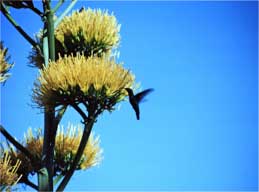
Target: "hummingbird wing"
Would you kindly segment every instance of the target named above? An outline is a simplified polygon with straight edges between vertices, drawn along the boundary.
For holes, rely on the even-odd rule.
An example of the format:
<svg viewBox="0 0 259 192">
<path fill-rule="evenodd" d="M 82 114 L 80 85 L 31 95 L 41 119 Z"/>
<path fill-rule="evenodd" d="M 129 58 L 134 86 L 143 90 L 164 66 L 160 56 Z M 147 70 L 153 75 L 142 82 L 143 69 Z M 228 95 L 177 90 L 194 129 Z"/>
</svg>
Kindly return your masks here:
<svg viewBox="0 0 259 192">
<path fill-rule="evenodd" d="M 137 102 L 138 103 L 142 101 L 145 96 L 154 91 L 154 89 L 150 88 L 151 89 L 147 89 L 139 93 L 134 96 Z"/>
</svg>

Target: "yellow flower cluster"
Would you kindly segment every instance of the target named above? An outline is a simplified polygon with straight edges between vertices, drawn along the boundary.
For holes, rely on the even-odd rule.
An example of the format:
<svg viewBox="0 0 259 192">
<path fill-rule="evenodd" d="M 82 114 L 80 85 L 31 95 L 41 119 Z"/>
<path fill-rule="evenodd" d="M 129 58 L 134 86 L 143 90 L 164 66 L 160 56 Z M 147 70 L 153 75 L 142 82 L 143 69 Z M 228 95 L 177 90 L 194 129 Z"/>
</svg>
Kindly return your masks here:
<svg viewBox="0 0 259 192">
<path fill-rule="evenodd" d="M 59 126 L 57 132 L 55 144 L 54 157 L 54 165 L 55 169 L 54 175 L 61 174 L 68 170 L 71 165 L 73 161 L 82 137 L 82 128 L 80 125 L 76 126 L 69 124 L 66 130 L 64 130 L 63 126 Z M 77 168 L 78 169 L 86 169 L 95 166 L 100 163 L 101 159 L 102 151 L 99 145 L 100 142 L 99 137 L 95 137 L 91 134 Z M 43 136 L 39 128 L 35 136 L 30 128 L 25 136 L 25 148 L 33 154 L 39 161 L 42 153 L 43 145 Z M 14 149 L 8 149 L 9 153 L 12 158 L 10 159 L 18 159 L 22 162 L 18 172 L 24 174 L 22 175 L 27 175 L 36 171 L 30 163 L 29 159 L 20 151 L 14 152 Z"/>
<path fill-rule="evenodd" d="M 7 57 L 7 48 L 6 50 L 3 46 L 3 44 L 4 43 L 0 42 L 0 82 L 5 82 L 6 80 L 10 75 L 8 73 L 9 69 L 13 66 L 12 65 L 7 63 L 8 58 Z"/>
<path fill-rule="evenodd" d="M 72 162 L 76 153 L 82 137 L 83 131 L 82 126 L 81 128 L 79 124 L 78 127 L 77 127 L 70 124 L 67 130 L 66 129 L 67 134 L 64 133 L 64 130 L 62 126 L 57 132 L 55 152 L 56 160 L 57 161 L 58 161 L 59 157 L 67 157 L 71 156 L 70 159 L 65 159 Z M 99 137 L 95 137 L 95 139 L 93 135 L 90 135 L 89 139 L 85 148 L 85 149 L 78 166 L 77 169 L 86 169 L 90 167 L 92 167 L 99 164 L 102 158 L 101 156 L 102 152 L 101 148 L 99 146 L 100 141 Z M 61 162 L 57 162 L 57 164 L 64 164 L 64 159 L 62 159 Z M 69 164 L 65 166 L 69 167 Z"/>
<path fill-rule="evenodd" d="M 3 187 L 6 190 L 10 190 L 11 186 L 15 185 L 18 182 L 22 176 L 21 174 L 20 176 L 16 173 L 21 163 L 21 161 L 17 160 L 15 164 L 13 166 L 11 160 L 11 156 L 6 152 L 3 154 L 1 154 L 0 165 L 0 185 L 3 191 Z"/>
<path fill-rule="evenodd" d="M 69 16 L 64 17 L 60 24 L 59 24 L 55 30 L 55 44 L 56 58 L 63 57 L 66 55 L 75 55 L 78 53 L 82 54 L 87 57 L 93 55 L 100 57 L 101 56 L 110 53 L 113 48 L 116 48 L 119 43 L 120 39 L 119 30 L 120 32 L 120 26 L 117 21 L 114 15 L 110 14 L 106 11 L 92 9 L 88 8 L 87 10 L 83 9 L 81 12 L 75 11 Z M 28 58 L 31 65 L 42 69 L 44 63 L 44 59 L 34 47 Z M 41 30 L 37 36 L 38 41 L 41 45 L 41 47 L 43 43 L 42 38 L 42 32 Z"/>
<path fill-rule="evenodd" d="M 86 10 L 83 9 L 81 12 L 73 12 L 71 16 L 68 16 L 64 18 L 55 31 L 55 35 L 58 40 L 64 44 L 66 40 L 65 37 L 71 36 L 75 38 L 80 38 L 81 43 L 88 44 L 101 44 L 105 47 L 110 48 L 114 46 L 119 42 L 120 38 L 119 33 L 120 29 L 120 25 L 117 23 L 116 19 L 113 15 L 109 15 L 107 11 L 95 10 L 89 8 Z"/>
<path fill-rule="evenodd" d="M 35 83 L 34 96 L 34 100 L 40 107 L 47 106 L 56 106 L 62 104 L 72 104 L 70 103 L 85 101 L 88 97 L 105 98 L 110 98 L 116 94 L 116 102 L 122 100 L 126 95 L 124 88 L 133 86 L 134 76 L 120 64 L 116 64 L 116 62 L 105 57 L 91 57 L 87 58 L 81 55 L 78 55 L 74 57 L 68 56 L 61 58 L 55 62 L 51 62 L 40 71 L 40 75 L 37 82 Z M 90 92 L 91 88 L 94 88 L 95 92 Z"/>
</svg>

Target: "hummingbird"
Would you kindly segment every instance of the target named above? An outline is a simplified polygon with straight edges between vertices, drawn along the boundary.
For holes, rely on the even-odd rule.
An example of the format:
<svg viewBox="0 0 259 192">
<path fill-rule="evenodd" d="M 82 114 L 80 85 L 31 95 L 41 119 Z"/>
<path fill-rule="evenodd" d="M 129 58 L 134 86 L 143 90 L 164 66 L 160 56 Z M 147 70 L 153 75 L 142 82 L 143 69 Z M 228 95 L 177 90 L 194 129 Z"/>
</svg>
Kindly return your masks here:
<svg viewBox="0 0 259 192">
<path fill-rule="evenodd" d="M 136 114 L 137 120 L 141 119 L 140 118 L 140 115 L 139 104 L 143 99 L 146 95 L 155 90 L 151 88 L 149 89 L 147 89 L 141 92 L 134 95 L 133 90 L 129 88 L 125 88 L 128 93 L 129 99 L 129 101 L 133 108 Z"/>
<path fill-rule="evenodd" d="M 85 11 L 85 7 L 81 7 L 79 11 L 80 12 Z"/>
</svg>

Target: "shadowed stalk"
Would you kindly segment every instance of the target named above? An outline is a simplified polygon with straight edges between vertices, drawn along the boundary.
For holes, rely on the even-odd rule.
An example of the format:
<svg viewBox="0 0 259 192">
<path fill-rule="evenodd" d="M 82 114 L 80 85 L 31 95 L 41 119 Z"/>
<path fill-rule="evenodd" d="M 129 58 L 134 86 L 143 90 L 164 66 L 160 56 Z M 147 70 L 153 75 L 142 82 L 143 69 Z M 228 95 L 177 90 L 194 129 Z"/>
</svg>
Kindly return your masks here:
<svg viewBox="0 0 259 192">
<path fill-rule="evenodd" d="M 55 111 L 54 107 L 48 107 L 50 108 L 45 108 L 44 115 L 44 132 L 43 151 L 42 155 L 43 167 L 41 170 L 41 173 L 39 173 L 39 190 L 42 191 L 53 191 L 53 183 L 54 161 L 54 147 L 55 143 L 53 143 L 55 135 L 54 130 L 56 130 L 55 117 Z M 45 23 L 45 27 L 47 28 L 48 46 L 49 58 L 45 58 L 45 62 L 46 61 L 50 60 L 55 61 L 55 48 L 54 27 L 54 22 L 53 18 L 54 14 L 52 10 L 51 9 L 50 0 L 45 0 L 43 3 L 44 8 L 44 12 L 46 15 L 47 19 Z"/>
</svg>

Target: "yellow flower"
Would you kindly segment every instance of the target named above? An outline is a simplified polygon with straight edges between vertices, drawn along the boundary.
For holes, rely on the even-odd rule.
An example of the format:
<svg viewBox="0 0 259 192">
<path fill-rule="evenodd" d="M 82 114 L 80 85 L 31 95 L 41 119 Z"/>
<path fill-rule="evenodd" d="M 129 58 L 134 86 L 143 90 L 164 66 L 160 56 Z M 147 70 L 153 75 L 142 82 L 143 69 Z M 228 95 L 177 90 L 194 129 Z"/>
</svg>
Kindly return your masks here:
<svg viewBox="0 0 259 192">
<path fill-rule="evenodd" d="M 21 162 L 20 160 L 16 160 L 16 162 L 13 166 L 11 160 L 11 156 L 6 152 L 5 151 L 4 155 L 2 151 L 0 162 L 0 189 L 10 190 L 11 186 L 15 185 L 20 179 L 23 176 L 16 173 L 18 169 L 21 164 Z"/>
<path fill-rule="evenodd" d="M 65 170 L 69 168 L 71 166 L 81 140 L 83 131 L 82 127 L 79 124 L 77 127 L 70 124 L 69 124 L 65 135 L 63 127 L 60 127 L 57 133 L 55 151 L 55 156 L 56 164 L 59 165 L 65 165 L 62 167 L 60 166 L 60 170 Z M 100 163 L 101 159 L 102 151 L 100 147 L 99 146 L 100 141 L 99 137 L 95 137 L 95 139 L 93 135 L 90 135 L 90 136 L 84 151 L 78 166 L 77 169 L 86 169 L 94 166 Z"/>
<path fill-rule="evenodd" d="M 71 166 L 75 156 L 81 140 L 82 134 L 82 128 L 80 125 L 76 126 L 69 124 L 66 130 L 64 130 L 63 126 L 59 126 L 57 132 L 55 144 L 54 157 L 54 175 L 64 174 Z M 95 166 L 100 163 L 101 159 L 102 151 L 99 145 L 100 142 L 99 137 L 95 137 L 91 134 L 90 136 L 80 161 L 77 167 L 78 170 L 82 169 L 86 169 Z M 34 155 L 40 162 L 43 146 L 43 136 L 40 128 L 34 135 L 33 132 L 30 128 L 25 136 L 24 145 L 26 149 L 30 151 L 32 155 Z M 8 152 L 12 159 L 20 159 L 22 163 L 17 172 L 26 176 L 29 174 L 34 174 L 37 170 L 34 169 L 29 160 L 22 152 L 18 151 L 14 151 L 14 149 L 9 147 Z"/>
<path fill-rule="evenodd" d="M 64 17 L 64 18 L 55 30 L 55 38 L 56 58 L 63 57 L 66 55 L 74 55 L 74 56 L 78 53 L 82 54 L 87 57 L 94 55 L 99 57 L 110 53 L 112 49 L 116 48 L 119 43 L 120 39 L 119 30 L 120 32 L 120 26 L 117 21 L 114 15 L 107 12 L 99 9 L 95 10 L 89 8 L 80 12 L 76 11 L 69 16 Z M 29 56 L 29 60 L 32 65 L 41 68 L 43 67 L 44 59 L 34 47 Z M 42 48 L 42 31 L 40 31 L 37 37 L 39 43 Z"/>
<path fill-rule="evenodd" d="M 7 56 L 7 51 L 9 50 L 3 47 L 3 43 L 1 41 L 0 43 L 0 82 L 5 82 L 8 77 L 11 75 L 9 74 L 8 73 L 9 69 L 13 66 L 12 64 L 8 64 L 7 60 L 10 58 Z"/>
<path fill-rule="evenodd" d="M 117 45 L 120 39 L 119 33 L 120 29 L 120 25 L 118 25 L 116 19 L 113 15 L 109 15 L 107 11 L 103 11 L 99 9 L 95 11 L 89 8 L 86 10 L 84 9 L 80 12 L 77 11 L 72 13 L 72 15 L 65 17 L 59 25 L 55 31 L 55 35 L 58 40 L 67 47 L 72 47 L 77 48 L 81 46 L 83 47 L 94 48 L 94 49 L 90 51 L 104 51 L 108 50 Z M 82 49 L 78 51 L 83 51 Z M 69 43 L 69 45 L 65 44 Z"/>
<path fill-rule="evenodd" d="M 124 89 L 124 88 L 133 86 L 134 76 L 120 64 L 118 64 L 113 60 L 108 59 L 105 57 L 91 57 L 87 58 L 79 54 L 74 57 L 68 56 L 61 58 L 55 62 L 51 62 L 40 71 L 40 75 L 37 82 L 35 84 L 33 100 L 41 107 L 65 105 L 81 102 L 88 103 L 92 100 L 96 101 L 99 106 L 104 109 L 109 109 L 124 98 L 127 94 Z"/>
</svg>

